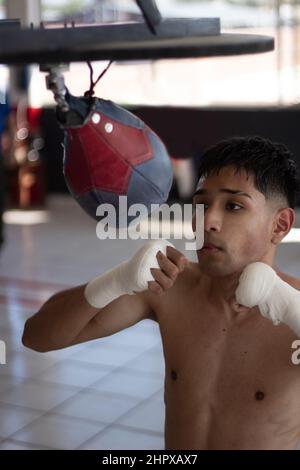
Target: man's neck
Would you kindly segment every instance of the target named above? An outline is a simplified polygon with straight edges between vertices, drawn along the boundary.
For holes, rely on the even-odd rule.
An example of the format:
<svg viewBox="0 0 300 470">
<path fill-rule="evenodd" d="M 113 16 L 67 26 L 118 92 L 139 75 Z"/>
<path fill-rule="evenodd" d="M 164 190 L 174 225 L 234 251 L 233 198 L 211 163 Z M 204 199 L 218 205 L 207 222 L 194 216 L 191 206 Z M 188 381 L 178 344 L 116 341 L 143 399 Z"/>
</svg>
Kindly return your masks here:
<svg viewBox="0 0 300 470">
<path fill-rule="evenodd" d="M 243 270 L 232 273 L 229 275 L 221 277 L 209 277 L 207 283 L 207 294 L 209 299 L 211 303 L 223 310 L 227 314 L 230 319 L 235 319 L 242 316 L 235 307 L 239 306 L 238 305 L 235 298 L 235 293 L 239 283 L 239 279 L 241 275 Z M 272 258 L 268 259 L 264 259 L 259 261 L 267 264 L 277 271 L 276 263 L 274 263 Z"/>
<path fill-rule="evenodd" d="M 237 272 L 227 276 L 221 277 L 213 277 L 209 278 L 208 287 L 208 294 L 209 298 L 219 304 L 220 303 L 225 305 L 229 305 L 231 300 L 234 296 L 237 288 L 241 272 Z"/>
</svg>

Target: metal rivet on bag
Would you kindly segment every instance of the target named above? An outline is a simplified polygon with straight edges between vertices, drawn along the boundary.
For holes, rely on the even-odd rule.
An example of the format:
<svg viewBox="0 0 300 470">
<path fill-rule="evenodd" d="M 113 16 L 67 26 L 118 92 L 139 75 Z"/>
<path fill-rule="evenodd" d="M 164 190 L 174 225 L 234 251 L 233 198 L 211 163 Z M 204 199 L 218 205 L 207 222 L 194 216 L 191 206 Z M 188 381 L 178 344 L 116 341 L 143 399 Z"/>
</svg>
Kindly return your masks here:
<svg viewBox="0 0 300 470">
<path fill-rule="evenodd" d="M 98 124 L 100 122 L 101 118 L 100 114 L 96 113 L 94 113 L 92 117 L 92 119 L 93 123 Z"/>
<path fill-rule="evenodd" d="M 113 130 L 113 125 L 111 123 L 107 123 L 106 125 L 105 123 L 105 130 L 107 133 L 111 133 Z"/>
</svg>

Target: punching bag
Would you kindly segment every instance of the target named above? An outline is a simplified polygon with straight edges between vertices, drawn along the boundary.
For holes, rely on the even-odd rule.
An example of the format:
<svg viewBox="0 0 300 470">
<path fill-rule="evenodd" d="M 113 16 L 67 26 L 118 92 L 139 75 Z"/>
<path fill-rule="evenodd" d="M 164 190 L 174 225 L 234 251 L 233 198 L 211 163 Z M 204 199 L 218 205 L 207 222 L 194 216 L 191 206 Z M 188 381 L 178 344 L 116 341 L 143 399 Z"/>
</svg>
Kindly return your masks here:
<svg viewBox="0 0 300 470">
<path fill-rule="evenodd" d="M 63 112 L 57 107 L 57 118 L 65 133 L 65 150 L 63 167 L 65 179 L 70 192 L 77 202 L 89 215 L 97 220 L 102 220 L 96 214 L 97 208 L 100 204 L 108 203 L 114 206 L 118 215 L 119 196 L 127 196 L 127 206 L 137 203 L 143 204 L 147 209 L 149 214 L 152 209 L 151 205 L 164 203 L 167 199 L 172 183 L 173 175 L 171 161 L 165 146 L 158 136 L 141 120 L 136 116 L 123 108 L 110 101 L 89 96 L 79 97 L 72 96 L 68 91 L 66 99 L 69 105 L 69 111 Z M 121 227 L 123 223 L 117 218 L 116 226 Z M 125 222 L 130 222 L 133 217 L 129 217 Z"/>
</svg>

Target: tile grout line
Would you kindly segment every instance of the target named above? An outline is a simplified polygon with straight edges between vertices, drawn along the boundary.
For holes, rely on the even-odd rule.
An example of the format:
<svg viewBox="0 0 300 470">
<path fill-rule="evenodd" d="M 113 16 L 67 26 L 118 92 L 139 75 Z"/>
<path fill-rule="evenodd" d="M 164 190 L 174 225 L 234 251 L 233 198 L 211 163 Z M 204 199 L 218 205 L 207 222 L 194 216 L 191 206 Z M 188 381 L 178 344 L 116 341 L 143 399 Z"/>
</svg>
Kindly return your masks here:
<svg viewBox="0 0 300 470">
<path fill-rule="evenodd" d="M 142 401 L 119 417 L 118 420 L 125 418 L 127 414 L 134 412 L 139 407 L 145 404 L 149 401 L 153 400 L 158 393 L 158 392 L 153 393 L 149 398 Z M 95 438 L 101 436 L 106 431 L 110 429 L 114 426 L 119 426 L 119 424 L 117 424 L 117 421 L 115 421 L 111 423 L 106 427 L 100 431 L 94 436 L 81 444 L 76 450 L 85 445 L 90 441 Z"/>
<path fill-rule="evenodd" d="M 31 422 L 23 426 L 19 429 L 7 437 L 11 438 L 20 431 L 29 426 L 33 425 L 36 421 L 49 415 L 54 414 L 58 414 L 59 416 L 71 418 L 71 417 L 55 411 L 55 409 L 65 404 L 70 400 L 74 399 L 77 395 L 83 395 L 87 388 L 85 387 L 79 390 L 73 395 L 65 400 L 46 411 L 41 413 L 38 417 L 34 418 Z M 133 410 L 140 404 L 144 402 L 150 401 L 153 396 L 159 392 L 155 392 L 155 393 L 146 399 L 137 404 L 118 418 L 119 419 L 123 418 L 126 414 Z M 85 418 L 78 418 L 85 422 L 97 424 L 97 422 L 92 420 L 88 420 Z M 107 424 L 102 431 L 103 431 L 116 422 L 115 420 L 113 423 L 102 423 Z M 35 379 L 35 376 L 24 380 Z M 124 364 L 127 364 L 134 360 L 130 359 L 130 360 Z M 124 366 L 121 366 L 115 369 L 120 369 Z M 35 411 L 40 411 L 42 410 L 32 409 Z M 20 405 L 16 405 L 21 407 L 22 408 L 26 408 Z M 146 352 L 151 351 L 152 347 Z M 77 420 L 77 417 L 72 417 Z M 96 383 L 97 381 L 93 382 Z M 37 375 L 40 373 L 36 374 Z M 4 403 L 6 402 L 1 402 Z"/>
</svg>

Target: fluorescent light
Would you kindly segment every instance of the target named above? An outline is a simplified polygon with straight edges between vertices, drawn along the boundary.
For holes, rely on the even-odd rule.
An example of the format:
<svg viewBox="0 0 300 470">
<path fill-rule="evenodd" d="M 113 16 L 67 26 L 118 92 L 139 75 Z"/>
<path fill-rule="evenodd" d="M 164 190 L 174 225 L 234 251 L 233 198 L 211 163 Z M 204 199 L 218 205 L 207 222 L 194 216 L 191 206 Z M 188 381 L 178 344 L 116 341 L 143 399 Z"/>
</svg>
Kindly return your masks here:
<svg viewBox="0 0 300 470">
<path fill-rule="evenodd" d="M 49 215 L 48 211 L 40 210 L 28 210 L 24 211 L 20 210 L 9 210 L 4 212 L 3 219 L 6 224 L 21 225 L 33 225 L 45 223 L 49 222 Z"/>
</svg>

